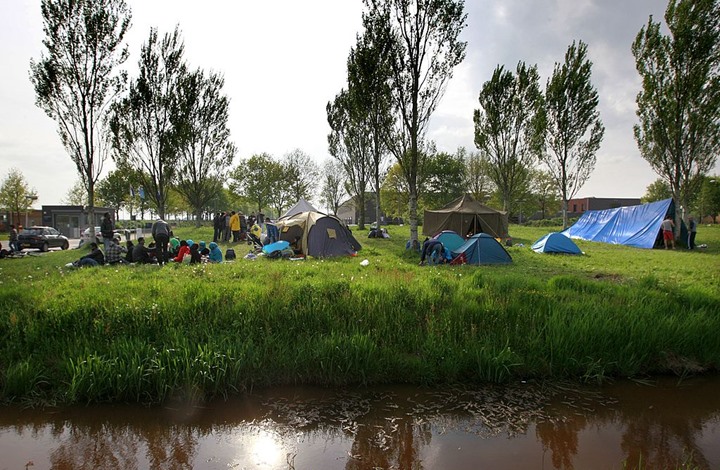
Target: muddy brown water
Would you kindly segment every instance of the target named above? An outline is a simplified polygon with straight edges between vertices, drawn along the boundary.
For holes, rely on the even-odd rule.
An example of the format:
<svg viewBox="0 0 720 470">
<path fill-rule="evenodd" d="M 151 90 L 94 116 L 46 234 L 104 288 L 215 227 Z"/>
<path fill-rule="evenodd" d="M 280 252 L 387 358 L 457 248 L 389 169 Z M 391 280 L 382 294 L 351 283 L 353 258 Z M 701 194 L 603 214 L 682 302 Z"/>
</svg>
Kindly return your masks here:
<svg viewBox="0 0 720 470">
<path fill-rule="evenodd" d="M 93 406 L 37 410 L 14 407 L 0 408 L 0 469 L 186 469 L 600 469 L 643 468 L 650 469 L 687 468 L 720 469 L 720 376 L 683 380 L 664 378 L 645 383 L 625 381 L 594 388 L 522 383 L 500 387 L 426 389 L 413 387 L 381 387 L 356 389 L 280 388 L 206 404 L 169 404 L 151 408 L 133 405 Z"/>
</svg>

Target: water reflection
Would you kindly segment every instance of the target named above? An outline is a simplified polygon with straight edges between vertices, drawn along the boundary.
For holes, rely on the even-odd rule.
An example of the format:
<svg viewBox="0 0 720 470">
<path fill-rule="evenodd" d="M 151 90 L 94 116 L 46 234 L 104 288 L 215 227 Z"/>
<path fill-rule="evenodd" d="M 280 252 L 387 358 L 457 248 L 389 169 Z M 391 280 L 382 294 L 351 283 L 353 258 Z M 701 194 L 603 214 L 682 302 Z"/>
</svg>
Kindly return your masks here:
<svg viewBox="0 0 720 470">
<path fill-rule="evenodd" d="M 678 468 L 684 465 L 700 468 L 720 468 L 720 378 L 704 378 L 687 382 L 661 381 L 650 386 L 628 382 L 594 390 L 578 390 L 561 386 L 520 384 L 516 386 L 434 390 L 400 387 L 352 391 L 299 388 L 287 388 L 202 406 L 188 404 L 149 408 L 133 406 L 98 406 L 46 411 L 4 408 L 0 414 L 0 468 L 22 468 L 32 462 L 34 468 L 75 469 L 119 468 L 130 469 L 247 468 L 343 468 L 351 470 L 371 469 L 470 468 Z"/>
</svg>

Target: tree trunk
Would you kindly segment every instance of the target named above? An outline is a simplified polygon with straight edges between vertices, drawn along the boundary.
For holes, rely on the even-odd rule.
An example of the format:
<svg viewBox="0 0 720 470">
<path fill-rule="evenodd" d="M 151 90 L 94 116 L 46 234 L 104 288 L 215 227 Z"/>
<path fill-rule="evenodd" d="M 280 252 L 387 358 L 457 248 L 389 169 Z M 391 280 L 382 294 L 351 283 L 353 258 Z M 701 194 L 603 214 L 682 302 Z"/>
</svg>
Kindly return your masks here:
<svg viewBox="0 0 720 470">
<path fill-rule="evenodd" d="M 563 198 L 562 207 L 563 226 L 563 230 L 567 229 L 568 225 L 568 202 L 566 198 Z"/>
<path fill-rule="evenodd" d="M 365 218 L 365 196 L 363 193 L 362 195 L 358 195 L 359 212 L 358 229 L 361 230 L 365 230 L 365 226 L 364 222 Z"/>
</svg>

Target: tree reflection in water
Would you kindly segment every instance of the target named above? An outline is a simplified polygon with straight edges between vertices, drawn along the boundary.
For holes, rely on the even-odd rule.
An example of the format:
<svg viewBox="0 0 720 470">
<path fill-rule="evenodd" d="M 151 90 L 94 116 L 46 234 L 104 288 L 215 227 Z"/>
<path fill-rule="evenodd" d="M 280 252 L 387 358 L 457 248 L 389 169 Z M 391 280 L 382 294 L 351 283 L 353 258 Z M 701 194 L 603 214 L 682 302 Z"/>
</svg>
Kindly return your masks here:
<svg viewBox="0 0 720 470">
<path fill-rule="evenodd" d="M 716 377 L 709 387 L 695 386 L 691 392 L 675 383 L 650 387 L 633 384 L 615 385 L 602 392 L 550 385 L 526 385 L 431 390 L 408 387 L 386 387 L 351 391 L 302 388 L 271 390 L 226 402 L 181 408 L 101 407 L 75 408 L 45 412 L 9 409 L 0 414 L 0 452 L 3 468 L 15 468 L 34 458 L 39 469 L 49 465 L 56 469 L 135 468 L 173 469 L 246 467 L 263 468 L 306 468 L 326 457 L 333 469 L 341 465 L 350 470 L 374 468 L 418 469 L 436 467 L 475 468 L 495 443 L 503 443 L 513 450 L 493 468 L 515 468 L 514 461 L 525 452 L 526 462 L 546 464 L 546 453 L 555 469 L 588 468 L 588 460 L 603 453 L 604 462 L 590 461 L 590 466 L 606 468 L 677 468 L 687 465 L 696 468 L 718 467 L 720 449 L 712 448 L 708 459 L 708 438 L 720 430 L 720 381 Z M 12 443 L 35 441 L 41 442 L 35 455 L 18 455 L 14 461 Z M 272 435 L 274 456 L 259 457 L 255 436 Z M 436 456 L 443 445 L 456 452 L 455 438 L 475 443 L 461 452 Z M 307 456 L 315 442 L 319 443 L 312 458 Z"/>
</svg>

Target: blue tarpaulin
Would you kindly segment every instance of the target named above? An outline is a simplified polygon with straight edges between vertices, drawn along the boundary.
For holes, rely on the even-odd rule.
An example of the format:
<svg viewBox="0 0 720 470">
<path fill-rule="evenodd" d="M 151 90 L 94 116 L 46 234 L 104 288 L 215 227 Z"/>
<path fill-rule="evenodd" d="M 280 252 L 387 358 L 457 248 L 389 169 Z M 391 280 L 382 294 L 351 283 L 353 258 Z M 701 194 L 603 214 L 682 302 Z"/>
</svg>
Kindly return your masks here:
<svg viewBox="0 0 720 470">
<path fill-rule="evenodd" d="M 660 232 L 662 222 L 671 211 L 672 199 L 664 200 L 642 205 L 595 211 L 586 211 L 575 224 L 561 233 L 571 238 L 576 238 L 591 241 L 625 245 L 649 249 L 653 248 Z"/>
</svg>

